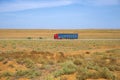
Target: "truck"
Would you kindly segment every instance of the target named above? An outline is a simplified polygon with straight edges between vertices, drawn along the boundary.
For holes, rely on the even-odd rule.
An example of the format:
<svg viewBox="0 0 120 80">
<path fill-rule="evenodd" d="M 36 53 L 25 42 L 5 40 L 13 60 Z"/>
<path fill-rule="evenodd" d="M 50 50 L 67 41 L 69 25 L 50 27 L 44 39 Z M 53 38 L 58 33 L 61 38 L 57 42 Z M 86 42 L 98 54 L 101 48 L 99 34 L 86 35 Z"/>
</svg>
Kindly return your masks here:
<svg viewBox="0 0 120 80">
<path fill-rule="evenodd" d="M 59 34 L 54 34 L 54 39 L 78 39 L 78 34 L 76 33 L 57 33 Z"/>
</svg>

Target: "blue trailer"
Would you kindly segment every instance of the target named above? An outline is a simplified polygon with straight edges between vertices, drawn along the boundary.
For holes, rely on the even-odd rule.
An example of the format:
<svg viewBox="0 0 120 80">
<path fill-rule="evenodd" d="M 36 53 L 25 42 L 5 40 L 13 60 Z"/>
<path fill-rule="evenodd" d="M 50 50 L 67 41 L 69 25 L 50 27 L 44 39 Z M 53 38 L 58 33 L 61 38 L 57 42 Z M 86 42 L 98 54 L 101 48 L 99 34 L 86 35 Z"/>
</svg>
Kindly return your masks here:
<svg viewBox="0 0 120 80">
<path fill-rule="evenodd" d="M 66 33 L 58 33 L 60 34 L 55 34 L 54 37 L 54 39 L 78 39 L 78 34 L 76 33 L 77 34 L 74 33 L 70 33 L 72 34 L 68 33 L 64 34 Z"/>
</svg>

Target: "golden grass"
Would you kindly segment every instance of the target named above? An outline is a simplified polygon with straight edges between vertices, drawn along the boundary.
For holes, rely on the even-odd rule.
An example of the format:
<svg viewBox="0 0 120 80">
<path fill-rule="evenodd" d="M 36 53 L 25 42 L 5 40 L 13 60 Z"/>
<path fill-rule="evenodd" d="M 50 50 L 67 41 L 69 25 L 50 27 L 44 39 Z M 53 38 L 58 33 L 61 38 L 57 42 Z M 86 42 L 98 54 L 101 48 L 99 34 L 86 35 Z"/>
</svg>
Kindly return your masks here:
<svg viewBox="0 0 120 80">
<path fill-rule="evenodd" d="M 120 76 L 119 78 L 120 72 L 120 40 L 43 40 L 46 39 L 53 39 L 53 34 L 58 33 L 79 33 L 79 38 L 82 39 L 88 38 L 88 39 L 92 38 L 97 39 L 103 39 L 101 38 L 110 39 L 120 39 L 120 30 L 0 30 L 0 39 L 6 38 L 7 39 L 25 38 L 26 40 L 0 40 L 0 80 L 34 80 L 32 79 L 39 80 L 100 80 L 120 80 Z M 29 37 L 34 38 L 38 39 L 37 38 L 41 37 L 44 39 L 42 40 L 35 40 L 27 39 Z"/>
<path fill-rule="evenodd" d="M 88 29 L 84 30 L 23 30 L 25 29 L 21 30 L 13 30 L 15 29 L 8 30 L 2 29 L 4 30 L 0 30 L 0 38 L 9 38 L 7 39 L 11 38 L 15 38 L 13 39 L 20 38 L 25 38 L 30 37 L 37 38 L 41 37 L 45 39 L 47 38 L 48 39 L 53 39 L 53 35 L 57 33 L 78 33 L 79 34 L 79 38 L 82 39 L 89 39 L 94 38 L 94 39 L 98 38 L 102 39 L 100 38 L 107 39 L 111 39 L 109 38 L 116 39 L 120 39 L 120 30 L 86 30 Z"/>
</svg>

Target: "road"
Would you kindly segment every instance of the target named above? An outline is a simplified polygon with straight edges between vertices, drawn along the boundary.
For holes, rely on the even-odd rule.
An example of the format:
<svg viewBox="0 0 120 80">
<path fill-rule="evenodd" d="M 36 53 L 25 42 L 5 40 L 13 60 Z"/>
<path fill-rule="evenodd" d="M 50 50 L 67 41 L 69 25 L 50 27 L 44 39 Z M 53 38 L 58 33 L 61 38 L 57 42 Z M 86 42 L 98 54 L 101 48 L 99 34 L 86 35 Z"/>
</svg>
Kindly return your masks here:
<svg viewBox="0 0 120 80">
<path fill-rule="evenodd" d="M 0 39 L 0 41 L 5 40 L 33 40 L 37 41 L 35 40 L 40 41 L 68 41 L 66 40 L 70 41 L 74 41 L 72 40 L 78 41 L 76 40 L 84 41 L 95 40 L 99 40 L 97 41 L 102 40 L 114 40 L 119 41 L 120 39 Z"/>
</svg>

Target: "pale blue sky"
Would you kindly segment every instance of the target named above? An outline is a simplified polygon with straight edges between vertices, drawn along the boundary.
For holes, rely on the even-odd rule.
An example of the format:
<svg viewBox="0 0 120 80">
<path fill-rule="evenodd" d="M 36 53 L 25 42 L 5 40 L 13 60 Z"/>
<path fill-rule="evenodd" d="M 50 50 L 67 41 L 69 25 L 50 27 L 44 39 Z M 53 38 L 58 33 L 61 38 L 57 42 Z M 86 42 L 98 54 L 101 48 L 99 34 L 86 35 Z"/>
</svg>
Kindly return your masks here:
<svg viewBox="0 0 120 80">
<path fill-rule="evenodd" d="M 120 29 L 120 0 L 0 0 L 0 28 L 3 29 L 44 29 Z"/>
</svg>

